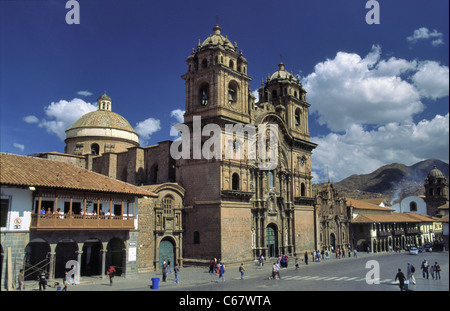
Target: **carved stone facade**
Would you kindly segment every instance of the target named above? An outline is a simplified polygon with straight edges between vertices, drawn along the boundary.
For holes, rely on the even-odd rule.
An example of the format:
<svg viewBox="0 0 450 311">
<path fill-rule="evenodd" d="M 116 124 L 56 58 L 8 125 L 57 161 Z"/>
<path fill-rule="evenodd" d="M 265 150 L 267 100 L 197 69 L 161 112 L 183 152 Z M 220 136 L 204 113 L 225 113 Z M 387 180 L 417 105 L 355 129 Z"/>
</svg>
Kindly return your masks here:
<svg viewBox="0 0 450 311">
<path fill-rule="evenodd" d="M 351 216 L 347 207 L 345 198 L 339 196 L 338 192 L 331 183 L 326 183 L 316 197 L 318 209 L 319 231 L 319 241 L 318 246 L 320 250 L 347 250 L 352 247 L 349 233 L 351 221 Z"/>
</svg>

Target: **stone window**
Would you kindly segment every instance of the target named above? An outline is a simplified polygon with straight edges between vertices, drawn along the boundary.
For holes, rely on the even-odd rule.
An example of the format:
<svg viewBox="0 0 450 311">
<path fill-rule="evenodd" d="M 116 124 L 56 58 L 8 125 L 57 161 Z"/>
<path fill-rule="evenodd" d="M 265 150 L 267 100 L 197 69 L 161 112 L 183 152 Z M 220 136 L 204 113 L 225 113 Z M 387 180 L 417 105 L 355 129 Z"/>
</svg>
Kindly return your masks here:
<svg viewBox="0 0 450 311">
<path fill-rule="evenodd" d="M 172 211 L 173 199 L 170 195 L 168 195 L 164 197 L 163 202 L 163 214 L 166 215 L 172 215 Z"/>
<path fill-rule="evenodd" d="M 236 173 L 235 172 L 232 176 L 232 190 L 239 190 L 239 175 Z"/>
<path fill-rule="evenodd" d="M 194 234 L 194 244 L 200 244 L 200 233 L 197 231 L 195 231 Z"/>
</svg>

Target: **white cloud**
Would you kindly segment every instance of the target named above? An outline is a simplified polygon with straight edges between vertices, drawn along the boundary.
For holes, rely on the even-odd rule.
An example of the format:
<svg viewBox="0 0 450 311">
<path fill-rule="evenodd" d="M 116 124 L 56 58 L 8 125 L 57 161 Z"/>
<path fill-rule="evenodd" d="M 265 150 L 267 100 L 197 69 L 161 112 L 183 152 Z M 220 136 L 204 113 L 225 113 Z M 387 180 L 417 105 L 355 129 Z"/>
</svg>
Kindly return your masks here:
<svg viewBox="0 0 450 311">
<path fill-rule="evenodd" d="M 139 141 L 141 146 L 143 146 L 147 145 L 151 135 L 161 129 L 160 122 L 161 121 L 153 118 L 149 118 L 145 120 L 136 124 L 135 129 L 138 134 L 139 134 Z"/>
<path fill-rule="evenodd" d="M 65 100 L 61 100 L 57 102 L 53 102 L 48 106 L 44 108 L 46 118 L 40 121 L 39 126 L 46 129 L 48 133 L 52 134 L 56 134 L 61 140 L 65 140 L 65 131 L 77 120 L 83 115 L 89 112 L 97 110 L 97 106 L 86 102 L 81 99 L 75 98 L 70 101 Z"/>
<path fill-rule="evenodd" d="M 89 96 L 93 95 L 93 93 L 86 90 L 82 91 L 78 91 L 77 94 L 83 96 Z"/>
<path fill-rule="evenodd" d="M 365 124 L 378 125 L 391 122 L 412 121 L 412 116 L 423 111 L 424 107 L 420 100 L 420 93 L 412 84 L 400 76 L 416 69 L 416 63 L 394 58 L 380 61 L 382 49 L 378 46 L 373 46 L 371 52 L 363 58 L 355 53 L 338 52 L 334 59 L 329 59 L 316 65 L 314 71 L 303 79 L 303 84 L 308 93 L 308 101 L 312 104 L 309 112 L 318 114 L 318 122 L 334 131 L 344 131 L 354 124 Z"/>
<path fill-rule="evenodd" d="M 413 35 L 407 37 L 407 41 L 413 44 L 417 43 L 420 40 L 427 40 L 431 39 L 432 40 L 432 44 L 433 46 L 437 46 L 443 44 L 444 44 L 443 39 L 443 34 L 437 31 L 438 30 L 433 30 L 431 33 L 428 28 L 424 27 L 421 27 L 421 28 L 414 30 Z"/>
<path fill-rule="evenodd" d="M 23 119 L 25 122 L 31 124 L 40 122 L 39 121 L 39 120 L 36 116 L 32 115 L 28 115 L 27 117 L 26 115 Z"/>
<path fill-rule="evenodd" d="M 177 121 L 177 123 L 183 123 L 184 121 L 184 115 L 185 111 L 180 109 L 174 109 L 176 110 L 172 110 L 170 116 L 175 118 Z"/>
<path fill-rule="evenodd" d="M 442 66 L 438 63 L 434 61 L 423 61 L 418 66 L 418 71 L 411 77 L 414 83 L 422 96 L 427 97 L 434 99 L 441 98 L 449 95 L 449 67 L 445 66 Z"/>
<path fill-rule="evenodd" d="M 25 148 L 26 147 L 22 144 L 16 143 L 17 142 L 13 143 L 13 146 L 23 152 Z"/>
<path fill-rule="evenodd" d="M 416 124 L 412 122 L 394 122 L 384 125 L 373 131 L 367 131 L 360 125 L 352 125 L 343 134 L 331 133 L 323 137 L 312 137 L 311 141 L 318 143 L 318 147 L 313 151 L 312 162 L 314 175 L 317 179 L 313 182 L 322 182 L 328 166 L 329 177 L 335 181 L 339 181 L 353 174 L 362 174 L 369 173 L 383 165 L 391 163 L 402 163 L 406 165 L 410 165 L 422 160 L 430 158 L 437 158 L 445 162 L 449 162 L 449 114 L 444 116 L 438 115 L 433 119 L 420 121 Z"/>
</svg>

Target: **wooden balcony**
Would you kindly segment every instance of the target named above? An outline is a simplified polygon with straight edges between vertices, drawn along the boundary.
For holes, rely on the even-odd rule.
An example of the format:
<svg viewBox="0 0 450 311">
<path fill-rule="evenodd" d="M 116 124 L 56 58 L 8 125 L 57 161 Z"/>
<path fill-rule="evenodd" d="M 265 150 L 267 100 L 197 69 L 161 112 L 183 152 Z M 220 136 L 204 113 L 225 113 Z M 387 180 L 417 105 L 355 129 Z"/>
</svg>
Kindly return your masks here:
<svg viewBox="0 0 450 311">
<path fill-rule="evenodd" d="M 109 216 L 87 215 L 66 215 L 44 214 L 32 214 L 30 229 L 33 230 L 131 230 L 135 228 L 134 223 L 134 216 L 130 216 L 126 215 L 122 216 Z"/>
</svg>

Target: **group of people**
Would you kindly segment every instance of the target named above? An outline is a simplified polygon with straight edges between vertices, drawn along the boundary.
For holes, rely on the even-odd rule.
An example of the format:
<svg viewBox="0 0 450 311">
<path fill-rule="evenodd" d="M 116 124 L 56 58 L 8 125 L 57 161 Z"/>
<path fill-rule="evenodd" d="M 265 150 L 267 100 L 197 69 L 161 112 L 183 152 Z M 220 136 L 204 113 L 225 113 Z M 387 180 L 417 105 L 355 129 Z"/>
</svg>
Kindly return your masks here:
<svg viewBox="0 0 450 311">
<path fill-rule="evenodd" d="M 174 282 L 178 284 L 179 280 L 179 272 L 180 270 L 178 265 L 176 262 L 173 270 L 172 272 L 171 265 L 171 259 L 169 258 L 168 260 L 164 259 L 162 265 L 161 269 L 162 271 L 163 282 L 166 282 L 167 276 L 168 271 L 171 275 L 173 272 L 175 276 L 174 281 Z"/>
<path fill-rule="evenodd" d="M 429 279 L 429 275 L 431 274 L 432 279 L 435 280 L 440 280 L 440 274 L 441 268 L 440 266 L 436 261 L 434 265 L 432 265 L 426 260 L 424 260 L 421 265 L 422 273 L 423 278 Z"/>
<path fill-rule="evenodd" d="M 406 278 L 403 273 L 400 268 L 399 268 L 394 281 L 399 281 L 399 286 L 401 291 L 408 290 L 408 285 L 411 283 L 415 285 L 417 284 L 414 274 L 416 270 L 413 264 L 407 263 L 407 267 L 406 271 L 407 273 Z M 437 261 L 432 265 L 425 259 L 421 264 L 422 275 L 424 279 L 429 279 L 429 274 L 431 274 L 433 280 L 440 280 L 440 273 L 442 270 Z"/>
<path fill-rule="evenodd" d="M 209 265 L 209 273 L 216 274 L 218 277 L 216 281 L 217 283 L 222 277 L 222 282 L 225 282 L 225 264 L 219 260 L 215 258 L 211 258 Z M 239 266 L 239 271 L 241 274 L 241 279 L 245 278 L 244 277 L 245 269 L 242 262 L 240 268 Z"/>
<path fill-rule="evenodd" d="M 331 254 L 334 250 L 337 259 L 344 258 L 346 257 L 345 253 L 346 254 L 345 250 L 340 250 L 339 248 L 335 250 L 335 252 L 333 247 L 331 251 L 327 249 L 325 250 L 319 251 L 321 250 L 315 250 L 311 252 L 311 255 L 313 262 L 320 262 L 321 258 L 326 260 L 330 259 Z M 349 259 L 351 256 L 353 252 L 353 257 L 357 258 L 357 251 L 355 248 L 353 251 L 349 248 L 347 252 Z M 304 257 L 305 264 L 308 264 L 309 255 L 307 250 L 306 252 L 305 250 Z"/>
</svg>

